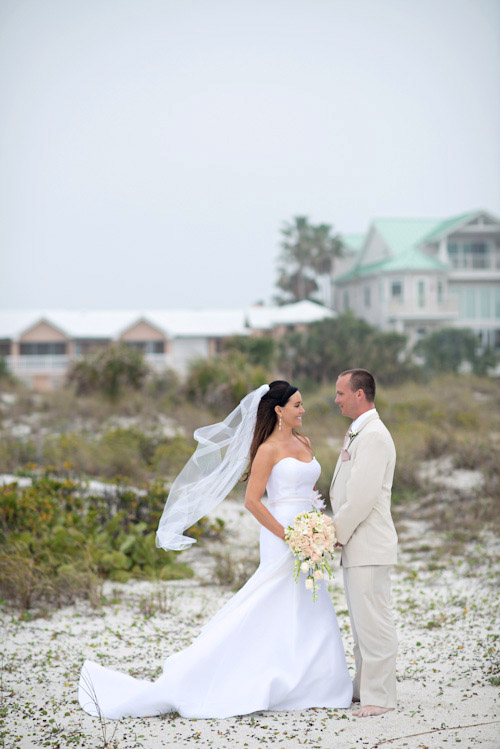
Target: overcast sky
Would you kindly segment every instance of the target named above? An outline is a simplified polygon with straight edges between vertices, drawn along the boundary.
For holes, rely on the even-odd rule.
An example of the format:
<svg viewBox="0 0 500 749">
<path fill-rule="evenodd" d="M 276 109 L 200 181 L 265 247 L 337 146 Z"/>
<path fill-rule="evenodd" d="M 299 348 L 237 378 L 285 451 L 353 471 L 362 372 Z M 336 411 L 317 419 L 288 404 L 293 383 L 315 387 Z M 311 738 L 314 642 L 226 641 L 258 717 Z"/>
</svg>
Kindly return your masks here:
<svg viewBox="0 0 500 749">
<path fill-rule="evenodd" d="M 272 298 L 281 223 L 300 213 L 343 232 L 363 231 L 374 217 L 445 217 L 481 207 L 500 215 L 500 0 L 108 0 L 1 0 L 0 11 L 0 308 L 108 308 L 238 306 Z"/>
</svg>

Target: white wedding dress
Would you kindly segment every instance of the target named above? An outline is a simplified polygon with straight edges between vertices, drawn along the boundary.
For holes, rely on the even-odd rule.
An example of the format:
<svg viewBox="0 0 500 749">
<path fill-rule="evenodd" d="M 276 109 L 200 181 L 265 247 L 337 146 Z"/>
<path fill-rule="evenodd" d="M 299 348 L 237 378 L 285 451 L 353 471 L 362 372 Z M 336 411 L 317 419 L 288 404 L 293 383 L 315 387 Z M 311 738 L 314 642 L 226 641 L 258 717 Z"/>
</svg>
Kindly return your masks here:
<svg viewBox="0 0 500 749">
<path fill-rule="evenodd" d="M 174 711 L 187 718 L 222 718 L 266 710 L 294 710 L 314 707 L 345 708 L 351 706 L 352 686 L 335 612 L 325 582 L 321 581 L 317 601 L 313 603 L 311 591 L 305 588 L 303 574 L 297 584 L 293 577 L 293 557 L 286 543 L 263 527 L 260 536 L 260 565 L 252 577 L 205 626 L 190 646 L 166 659 L 162 675 L 154 682 L 135 679 L 128 675 L 107 669 L 91 661 L 85 661 L 80 678 L 79 699 L 81 707 L 90 714 L 112 719 L 160 715 Z M 308 463 L 289 457 L 278 462 L 273 468 L 267 485 L 268 509 L 286 528 L 300 511 L 313 509 L 313 488 L 321 470 L 316 458 Z"/>
</svg>

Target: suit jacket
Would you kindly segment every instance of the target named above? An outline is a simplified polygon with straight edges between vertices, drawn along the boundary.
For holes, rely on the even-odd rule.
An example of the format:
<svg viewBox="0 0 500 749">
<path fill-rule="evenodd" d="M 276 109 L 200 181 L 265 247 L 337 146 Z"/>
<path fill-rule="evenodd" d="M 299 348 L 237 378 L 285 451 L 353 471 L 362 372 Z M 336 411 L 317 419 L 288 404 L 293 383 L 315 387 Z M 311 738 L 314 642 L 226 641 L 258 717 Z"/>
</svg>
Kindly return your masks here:
<svg viewBox="0 0 500 749">
<path fill-rule="evenodd" d="M 340 456 L 336 466 L 330 489 L 330 495 L 334 516 L 333 522 L 338 540 L 344 546 L 341 557 L 341 564 L 346 567 L 373 565 L 389 565 L 397 563 L 397 536 L 391 514 L 391 491 L 396 458 L 396 452 L 392 437 L 378 415 L 374 413 L 364 420 L 348 448 L 351 459 L 342 462 Z"/>
</svg>

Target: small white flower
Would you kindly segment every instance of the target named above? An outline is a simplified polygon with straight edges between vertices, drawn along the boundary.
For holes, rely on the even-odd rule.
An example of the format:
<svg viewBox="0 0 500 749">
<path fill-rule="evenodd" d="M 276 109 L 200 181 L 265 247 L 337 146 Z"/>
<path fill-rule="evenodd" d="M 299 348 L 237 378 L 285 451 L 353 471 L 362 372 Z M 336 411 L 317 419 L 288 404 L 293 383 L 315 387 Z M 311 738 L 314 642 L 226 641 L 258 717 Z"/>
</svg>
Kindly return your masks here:
<svg viewBox="0 0 500 749">
<path fill-rule="evenodd" d="M 306 561 L 305 561 L 301 564 L 300 568 L 303 573 L 307 573 L 309 570 L 309 563 Z"/>
<path fill-rule="evenodd" d="M 313 574 L 313 576 L 315 580 L 319 580 L 323 579 L 323 572 L 320 570 L 315 570 Z"/>
<path fill-rule="evenodd" d="M 312 590 L 314 587 L 314 580 L 310 577 L 306 579 L 305 583 L 305 587 L 310 590 Z"/>
</svg>

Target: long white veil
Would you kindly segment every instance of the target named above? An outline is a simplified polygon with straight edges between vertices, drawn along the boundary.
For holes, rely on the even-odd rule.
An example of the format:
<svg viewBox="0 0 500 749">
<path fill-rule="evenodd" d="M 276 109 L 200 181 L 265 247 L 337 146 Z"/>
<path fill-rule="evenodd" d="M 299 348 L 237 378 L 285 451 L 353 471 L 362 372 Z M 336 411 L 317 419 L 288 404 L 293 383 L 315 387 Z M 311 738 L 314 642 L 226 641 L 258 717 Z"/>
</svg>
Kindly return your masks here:
<svg viewBox="0 0 500 749">
<path fill-rule="evenodd" d="M 218 505 L 227 495 L 242 475 L 248 464 L 250 449 L 254 432 L 258 407 L 262 396 L 269 391 L 269 385 L 266 384 L 248 394 L 223 422 L 199 428 L 194 433 L 195 440 L 199 443 L 193 455 L 176 478 L 171 488 L 159 525 L 156 536 L 156 545 L 166 550 L 181 550 L 187 548 L 197 540 L 182 534 L 190 527 Z"/>
</svg>

